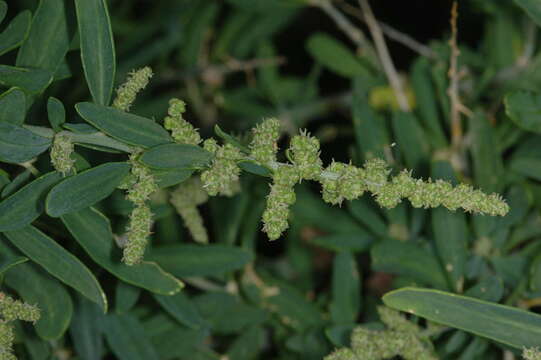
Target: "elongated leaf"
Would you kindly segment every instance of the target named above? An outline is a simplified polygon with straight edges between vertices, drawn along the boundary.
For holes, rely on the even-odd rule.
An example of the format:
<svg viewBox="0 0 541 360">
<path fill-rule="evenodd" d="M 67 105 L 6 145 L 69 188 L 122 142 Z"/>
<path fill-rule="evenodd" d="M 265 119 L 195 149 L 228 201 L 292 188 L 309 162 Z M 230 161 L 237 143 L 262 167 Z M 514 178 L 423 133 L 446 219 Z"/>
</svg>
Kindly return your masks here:
<svg viewBox="0 0 541 360">
<path fill-rule="evenodd" d="M 352 253 L 348 252 L 341 252 L 336 255 L 333 264 L 332 293 L 332 300 L 330 304 L 330 311 L 332 320 L 336 323 L 355 323 L 361 307 L 361 286 L 359 273 L 355 259 Z"/>
<path fill-rule="evenodd" d="M 186 180 L 193 174 L 193 170 L 185 169 L 161 170 L 153 169 L 152 173 L 157 183 L 160 188 L 170 187 L 171 186 L 176 185 Z"/>
<path fill-rule="evenodd" d="M 198 146 L 186 144 L 164 144 L 152 148 L 144 152 L 140 158 L 140 161 L 152 168 L 161 169 L 191 169 L 200 168 L 208 164 L 212 157 L 212 154 Z"/>
<path fill-rule="evenodd" d="M 191 245 L 168 245 L 155 248 L 149 255 L 150 259 L 157 262 L 166 270 L 177 276 L 197 276 L 218 275 L 242 268 L 244 265 L 253 260 L 253 254 L 243 249 L 237 247 L 220 245 L 207 245 L 203 246 Z"/>
<path fill-rule="evenodd" d="M 77 103 L 76 109 L 80 116 L 92 125 L 113 137 L 132 145 L 147 147 L 152 147 L 171 142 L 173 142 L 167 131 L 153 121 L 142 117 L 121 111 L 111 107 L 102 106 L 90 103 Z"/>
<path fill-rule="evenodd" d="M 229 359 L 248 360 L 257 358 L 257 354 L 261 351 L 264 344 L 265 336 L 265 331 L 260 327 L 259 326 L 248 329 L 240 334 L 235 340 L 229 348 L 227 352 L 227 356 Z"/>
<path fill-rule="evenodd" d="M 372 249 L 371 254 L 373 263 L 372 266 L 374 270 L 388 272 L 412 278 L 424 284 L 429 284 L 437 288 L 443 289 L 447 289 L 447 282 L 440 265 L 433 255 L 426 250 L 409 242 L 402 242 L 398 240 L 385 239 L 376 244 Z"/>
<path fill-rule="evenodd" d="M 0 195 L 1 197 L 5 197 L 9 196 L 14 193 L 20 189 L 29 182 L 32 178 L 32 172 L 28 169 L 26 169 L 26 170 L 19 174 L 9 183 L 8 183 L 2 191 Z"/>
<path fill-rule="evenodd" d="M 369 66 L 359 58 L 355 54 L 339 41 L 324 33 L 316 33 L 309 38 L 307 44 L 307 50 L 317 61 L 339 75 L 346 77 L 365 76 L 369 75 Z"/>
<path fill-rule="evenodd" d="M 46 211 L 50 216 L 57 217 L 89 207 L 110 195 L 121 182 L 128 174 L 130 170 L 130 164 L 123 162 L 117 163 L 107 163 L 90 169 L 70 177 L 56 185 L 50 192 L 47 197 L 46 204 Z"/>
<path fill-rule="evenodd" d="M 40 2 L 32 20 L 31 28 L 28 37 L 22 46 L 18 53 L 16 64 L 17 66 L 38 68 L 47 70 L 54 74 L 69 48 L 70 43 L 70 39 L 65 8 L 65 2 L 62 0 L 49 0 Z"/>
<path fill-rule="evenodd" d="M 51 140 L 47 138 L 39 136 L 28 130 L 22 127 L 5 122 L 0 122 L 0 161 L 11 163 L 22 163 L 32 159 L 48 149 L 51 144 Z"/>
<path fill-rule="evenodd" d="M 343 251 L 359 252 L 367 250 L 374 241 L 373 237 L 367 233 L 360 231 L 349 234 L 337 234 L 318 236 L 310 240 L 310 242 L 321 247 L 338 252 Z"/>
<path fill-rule="evenodd" d="M 47 102 L 47 110 L 48 118 L 49 122 L 54 130 L 58 132 L 62 130 L 61 126 L 65 123 L 65 110 L 64 106 L 61 101 L 53 97 L 50 97 Z"/>
<path fill-rule="evenodd" d="M 159 360 L 159 357 L 154 346 L 150 342 L 144 331 L 142 324 L 136 318 L 129 315 L 119 315 L 111 314 L 106 317 L 104 326 L 104 330 L 108 344 L 118 359 L 123 360 Z"/>
<path fill-rule="evenodd" d="M 41 93 L 52 81 L 52 73 L 46 70 L 16 67 L 5 65 L 0 65 L 0 84 L 7 86 L 14 86 L 19 87 L 32 95 Z"/>
<path fill-rule="evenodd" d="M 69 331 L 78 357 L 84 360 L 98 360 L 103 358 L 104 345 L 102 325 L 105 318 L 100 309 L 95 303 L 89 301 L 82 297 L 78 297 L 72 322 Z"/>
<path fill-rule="evenodd" d="M 109 105 L 114 83 L 116 62 L 115 57 L 115 51 L 109 16 L 105 0 L 76 0 L 75 2 L 80 40 L 81 55 L 85 76 L 90 92 L 95 103 L 102 105 Z"/>
<path fill-rule="evenodd" d="M 514 0 L 515 4 L 516 4 L 522 8 L 538 26 L 541 26 L 541 4 L 539 1 L 535 0 Z"/>
<path fill-rule="evenodd" d="M 4 1 L 0 1 L 0 23 L 4 20 L 5 16 L 6 16 L 8 7 L 6 2 Z"/>
<path fill-rule="evenodd" d="M 30 29 L 31 17 L 31 11 L 25 10 L 18 14 L 10 23 L 7 27 L 0 35 L 0 56 L 7 52 L 11 50 L 16 48 L 21 45 L 28 35 Z"/>
<path fill-rule="evenodd" d="M 26 113 L 26 101 L 24 92 L 20 89 L 16 88 L 12 88 L 0 95 L 0 122 L 9 122 L 15 125 L 22 125 L 24 121 Z"/>
<path fill-rule="evenodd" d="M 61 174 L 56 172 L 51 172 L 33 181 L 19 190 L 15 193 L 0 202 L 0 231 L 6 231 L 13 230 L 25 227 L 33 221 L 43 212 L 45 199 L 48 190 L 54 186 L 61 178 Z"/>
<path fill-rule="evenodd" d="M 73 308 L 72 301 L 66 288 L 58 281 L 43 271 L 36 264 L 26 263 L 17 266 L 16 271 L 10 271 L 6 274 L 5 279 L 6 285 L 15 290 L 23 300 L 31 304 L 38 304 L 41 311 L 41 316 L 35 327 L 37 334 L 42 338 L 48 340 L 55 340 L 61 337 L 68 328 L 72 316 Z M 0 253 L 13 257 L 19 256 L 17 252 L 8 245 L 9 241 L 0 233 Z"/>
<path fill-rule="evenodd" d="M 173 317 L 182 324 L 188 327 L 195 329 L 201 328 L 204 324 L 204 322 L 195 305 L 187 296 L 182 293 L 178 293 L 173 296 L 167 296 L 154 294 L 154 297 L 159 304 Z"/>
<path fill-rule="evenodd" d="M 180 281 L 170 274 L 165 272 L 155 263 L 146 261 L 134 266 L 127 266 L 121 262 L 122 255 L 120 250 L 115 244 L 108 218 L 93 208 L 89 208 L 62 216 L 62 220 L 70 232 L 92 259 L 102 267 L 120 279 L 128 283 L 148 290 L 159 294 L 168 295 L 173 295 L 182 289 L 183 285 Z"/>
<path fill-rule="evenodd" d="M 119 280 L 115 289 L 115 309 L 116 313 L 120 314 L 127 313 L 133 308 L 139 299 L 141 294 L 141 288 L 133 286 L 124 282 Z"/>
<path fill-rule="evenodd" d="M 436 290 L 409 288 L 404 288 L 388 293 L 383 297 L 383 301 L 387 306 L 425 318 L 435 322 L 450 326 L 521 349 L 525 347 L 537 347 L 541 345 L 541 316 L 537 314 L 512 307 L 497 304 Z"/>
<path fill-rule="evenodd" d="M 506 113 L 517 126 L 525 130 L 537 133 L 541 133 L 541 117 L 539 116 L 541 113 L 541 95 L 526 91 L 518 91 L 509 94 L 504 98 Z"/>
<path fill-rule="evenodd" d="M 105 313 L 107 309 L 107 300 L 103 291 L 100 285 L 94 276 L 83 263 L 53 240 L 34 227 L 30 226 L 15 231 L 5 232 L 6 237 L 10 240 L 12 244 L 32 260 L 41 266 L 52 275 L 64 283 L 72 287 L 89 299 L 100 305 L 101 308 Z"/>
<path fill-rule="evenodd" d="M 4 273 L 13 267 L 20 264 L 25 263 L 29 259 L 21 256 L 11 257 L 2 256 L 2 258 L 0 258 L 0 280 Z"/>
<path fill-rule="evenodd" d="M 429 148 L 424 131 L 420 126 L 417 118 L 411 113 L 398 112 L 393 115 L 392 122 L 393 130 L 399 147 L 399 151 L 404 155 L 405 163 L 408 168 L 413 169 L 419 168 L 419 166 L 422 162 L 427 160 Z"/>
</svg>

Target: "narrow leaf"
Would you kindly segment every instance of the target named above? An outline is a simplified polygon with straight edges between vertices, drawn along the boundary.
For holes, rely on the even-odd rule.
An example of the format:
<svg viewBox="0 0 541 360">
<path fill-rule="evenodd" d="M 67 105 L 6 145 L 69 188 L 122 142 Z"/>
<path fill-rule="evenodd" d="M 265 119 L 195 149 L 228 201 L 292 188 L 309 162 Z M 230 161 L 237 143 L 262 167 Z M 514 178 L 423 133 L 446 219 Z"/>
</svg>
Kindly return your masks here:
<svg viewBox="0 0 541 360">
<path fill-rule="evenodd" d="M 3 274 L 13 267 L 17 265 L 25 263 L 29 259 L 21 256 L 11 257 L 3 255 L 0 259 L 0 279 Z"/>
<path fill-rule="evenodd" d="M 26 10 L 19 13 L 10 23 L 6 28 L 0 35 L 0 56 L 16 48 L 21 45 L 28 35 L 30 29 L 31 17 L 31 11 Z"/>
<path fill-rule="evenodd" d="M 541 133 L 541 118 L 539 115 L 541 112 L 541 95 L 526 91 L 517 91 L 507 95 L 504 100 L 506 112 L 509 117 L 516 125 L 524 130 L 537 133 Z"/>
<path fill-rule="evenodd" d="M 48 149 L 51 144 L 51 140 L 40 136 L 22 127 L 6 122 L 0 122 L 0 161 L 11 163 L 22 163 L 32 159 Z"/>
<path fill-rule="evenodd" d="M 348 252 L 341 252 L 336 255 L 333 264 L 332 287 L 332 299 L 330 305 L 330 311 L 332 320 L 336 323 L 355 323 L 361 307 L 361 286 L 359 273 L 355 259 L 352 253 Z"/>
<path fill-rule="evenodd" d="M 61 101 L 53 97 L 50 97 L 47 102 L 47 108 L 48 120 L 55 132 L 58 132 L 62 130 L 61 126 L 65 123 L 65 110 L 64 106 Z"/>
<path fill-rule="evenodd" d="M 514 0 L 515 4 L 522 8 L 529 16 L 538 26 L 541 26 L 541 4 L 539 1 L 535 0 Z"/>
<path fill-rule="evenodd" d="M 77 17 L 80 40 L 81 55 L 85 76 L 90 92 L 95 103 L 102 105 L 108 105 L 111 97 L 115 76 L 115 69 L 116 65 L 114 45 L 107 5 L 105 0 L 76 0 L 75 2 Z"/>
<path fill-rule="evenodd" d="M 123 162 L 116 163 L 107 163 L 84 171 L 76 175 L 70 177 L 64 180 L 54 187 L 47 196 L 46 205 L 46 212 L 53 217 L 57 217 L 89 207 L 109 196 L 129 173 L 130 169 L 130 164 Z"/>
<path fill-rule="evenodd" d="M 106 317 L 104 325 L 104 330 L 108 344 L 118 359 L 123 360 L 158 360 L 159 358 L 154 347 L 150 342 L 144 331 L 142 324 L 136 318 L 129 315 L 119 315 L 111 314 Z"/>
<path fill-rule="evenodd" d="M 14 87 L 3 93 L 0 97 L 0 122 L 9 122 L 15 125 L 22 125 L 24 121 L 26 113 L 26 98 L 24 92 L 20 89 Z"/>
<path fill-rule="evenodd" d="M 5 65 L 0 65 L 0 84 L 8 87 L 15 86 L 21 88 L 31 95 L 35 95 L 40 93 L 52 82 L 52 73 L 46 70 L 29 68 L 16 67 Z"/>
<path fill-rule="evenodd" d="M 30 226 L 15 231 L 5 232 L 6 237 L 10 240 L 12 244 L 16 247 L 33 261 L 42 266 L 45 270 L 58 279 L 78 291 L 86 297 L 99 305 L 105 313 L 107 309 L 107 300 L 103 291 L 100 285 L 94 276 L 82 262 L 69 252 L 59 245 L 52 239 L 34 227 Z"/>
<path fill-rule="evenodd" d="M 196 307 L 187 296 L 182 293 L 179 293 L 172 296 L 167 296 L 154 294 L 154 297 L 159 304 L 173 317 L 182 324 L 193 329 L 197 329 L 203 326 L 204 322 Z"/>
<path fill-rule="evenodd" d="M 164 144 L 152 148 L 144 152 L 140 158 L 141 162 L 150 167 L 158 169 L 189 169 L 200 168 L 208 164 L 212 157 L 212 154 L 198 146 L 186 144 Z"/>
<path fill-rule="evenodd" d="M 76 306 L 73 318 L 69 330 L 77 356 L 84 360 L 98 360 L 103 358 L 104 346 L 102 325 L 104 320 L 104 316 L 101 312 L 100 308 L 95 304 L 82 297 L 77 297 Z"/>
</svg>

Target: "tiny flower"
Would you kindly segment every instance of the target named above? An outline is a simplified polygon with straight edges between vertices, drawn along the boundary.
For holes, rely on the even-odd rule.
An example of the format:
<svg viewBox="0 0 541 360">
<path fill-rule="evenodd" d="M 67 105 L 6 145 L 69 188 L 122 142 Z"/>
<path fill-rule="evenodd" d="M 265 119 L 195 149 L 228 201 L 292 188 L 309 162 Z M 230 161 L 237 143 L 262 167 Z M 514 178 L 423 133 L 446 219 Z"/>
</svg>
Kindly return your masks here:
<svg viewBox="0 0 541 360">
<path fill-rule="evenodd" d="M 138 93 L 147 86 L 150 79 L 153 75 L 152 71 L 150 67 L 145 67 L 129 73 L 126 82 L 117 89 L 117 95 L 113 103 L 113 106 L 118 109 L 124 111 L 128 111 L 135 99 Z"/>
<path fill-rule="evenodd" d="M 178 143 L 197 145 L 201 142 L 201 138 L 197 130 L 187 121 L 183 117 L 185 110 L 185 103 L 179 99 L 174 98 L 169 101 L 168 116 L 164 120 L 164 125 L 165 129 L 170 130 L 174 140 Z"/>
<path fill-rule="evenodd" d="M 140 263 L 143 258 L 146 247 L 148 242 L 148 238 L 151 234 L 152 218 L 152 213 L 149 206 L 144 203 L 135 206 L 130 215 L 130 221 L 127 230 L 127 241 L 123 251 L 123 262 L 128 265 L 134 265 Z"/>
<path fill-rule="evenodd" d="M 535 348 L 524 348 L 522 353 L 522 357 L 527 360 L 541 360 L 541 353 L 537 347 L 533 347 Z"/>
<path fill-rule="evenodd" d="M 204 188 L 210 196 L 215 196 L 219 194 L 227 196 L 233 196 L 239 188 L 239 181 L 240 169 L 237 164 L 237 161 L 243 157 L 239 149 L 229 144 L 225 144 L 224 146 L 219 146 L 211 142 L 205 142 L 204 147 L 209 151 L 214 150 L 215 156 L 209 169 L 205 170 L 201 173 L 201 178 Z"/>
<path fill-rule="evenodd" d="M 34 322 L 38 321 L 40 317 L 40 310 L 36 306 L 28 304 L 12 298 L 4 294 L 0 293 L 0 314 L 2 318 L 6 321 L 21 320 L 25 321 Z"/>
<path fill-rule="evenodd" d="M 208 235 L 203 223 L 203 220 L 197 208 L 198 205 L 205 203 L 208 199 L 208 195 L 204 190 L 201 182 L 198 177 L 193 176 L 179 185 L 171 194 L 170 201 L 180 215 L 195 241 L 201 243 L 208 243 Z"/>
<path fill-rule="evenodd" d="M 353 200 L 361 196 L 367 188 L 363 182 L 364 174 L 364 170 L 358 168 L 352 165 L 333 161 L 326 169 L 325 172 L 334 176 L 330 177 L 322 177 L 320 181 L 322 185 L 322 196 L 324 201 L 333 204 L 341 204 L 344 199 L 349 200 Z"/>
<path fill-rule="evenodd" d="M 71 172 L 74 168 L 75 160 L 71 156 L 74 150 L 74 146 L 69 135 L 61 133 L 57 133 L 54 137 L 53 143 L 50 154 L 52 164 L 56 171 L 60 172 L 64 175 Z"/>
<path fill-rule="evenodd" d="M 16 360 L 16 357 L 12 353 L 13 343 L 15 339 L 14 333 L 13 326 L 5 321 L 0 321 L 0 359 L 12 360 Z"/>
<path fill-rule="evenodd" d="M 269 164 L 276 161 L 276 153 L 278 149 L 277 144 L 280 134 L 281 123 L 276 118 L 270 118 L 257 125 L 253 130 L 253 138 L 250 145 L 251 155 L 254 159 L 262 164 Z"/>
<path fill-rule="evenodd" d="M 301 135 L 294 136 L 291 141 L 290 148 L 292 156 L 292 162 L 297 168 L 302 179 L 311 180 L 318 180 L 322 170 L 322 162 L 320 158 L 320 147 L 319 140 L 306 134 L 306 132 L 301 132 Z"/>
<path fill-rule="evenodd" d="M 150 169 L 137 161 L 138 154 L 133 154 L 130 159 L 132 166 L 131 170 L 133 185 L 128 190 L 127 199 L 136 204 L 140 204 L 143 203 L 149 199 L 150 195 L 158 189 L 158 187 L 154 178 L 151 173 Z"/>
</svg>

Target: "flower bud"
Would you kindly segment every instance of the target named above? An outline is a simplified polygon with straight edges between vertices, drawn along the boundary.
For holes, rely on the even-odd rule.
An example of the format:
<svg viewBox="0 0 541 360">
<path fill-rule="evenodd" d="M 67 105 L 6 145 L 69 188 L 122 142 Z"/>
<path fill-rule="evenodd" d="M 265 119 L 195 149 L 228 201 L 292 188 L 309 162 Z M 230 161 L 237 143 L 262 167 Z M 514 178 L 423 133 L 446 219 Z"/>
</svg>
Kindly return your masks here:
<svg viewBox="0 0 541 360">
<path fill-rule="evenodd" d="M 292 162 L 298 169 L 301 179 L 312 180 L 318 180 L 322 170 L 322 162 L 320 158 L 320 146 L 319 141 L 317 138 L 309 136 L 306 132 L 301 132 L 301 135 L 294 136 L 291 141 L 290 148 L 292 156 Z"/>
<path fill-rule="evenodd" d="M 185 111 L 185 103 L 181 100 L 174 98 L 169 101 L 168 115 L 164 120 L 164 125 L 165 129 L 170 130 L 174 140 L 178 143 L 197 145 L 201 142 L 201 138 L 198 132 L 194 127 L 194 126 L 184 119 L 183 115 Z"/>
<path fill-rule="evenodd" d="M 65 175 L 73 170 L 75 161 L 71 156 L 74 150 L 74 146 L 69 135 L 61 133 L 57 133 L 54 137 L 53 143 L 50 154 L 52 164 L 55 170 Z"/>
<path fill-rule="evenodd" d="M 219 194 L 227 196 L 233 196 L 239 188 L 239 181 L 240 169 L 237 164 L 237 161 L 241 159 L 242 155 L 239 149 L 230 144 L 226 144 L 223 146 L 219 146 L 211 142 L 205 142 L 205 148 L 207 149 L 214 150 L 215 155 L 210 168 L 201 173 L 201 178 L 204 188 L 210 196 L 215 196 Z"/>
<path fill-rule="evenodd" d="M 255 160 L 262 164 L 268 164 L 276 161 L 276 153 L 278 149 L 277 144 L 280 134 L 281 123 L 276 118 L 270 118 L 257 125 L 253 130 L 253 138 L 250 145 L 251 155 Z"/>
</svg>

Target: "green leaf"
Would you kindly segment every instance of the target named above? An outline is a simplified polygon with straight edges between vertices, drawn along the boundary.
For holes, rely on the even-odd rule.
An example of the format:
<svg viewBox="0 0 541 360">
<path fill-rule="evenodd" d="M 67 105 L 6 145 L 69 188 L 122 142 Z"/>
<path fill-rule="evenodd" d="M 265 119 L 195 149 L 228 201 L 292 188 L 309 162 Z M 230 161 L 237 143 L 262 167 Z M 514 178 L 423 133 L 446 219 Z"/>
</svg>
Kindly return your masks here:
<svg viewBox="0 0 541 360">
<path fill-rule="evenodd" d="M 104 331 L 108 343 L 111 349 L 117 358 L 121 360 L 160 360 L 156 350 L 145 333 L 142 325 L 135 317 L 128 315 L 119 315 L 111 314 L 106 317 L 104 324 Z"/>
<path fill-rule="evenodd" d="M 309 53 L 320 63 L 334 72 L 344 77 L 369 76 L 370 74 L 366 64 L 361 59 L 351 52 L 347 47 L 337 40 L 325 33 L 316 33 L 309 38 L 306 45 Z"/>
<path fill-rule="evenodd" d="M 508 94 L 504 99 L 506 113 L 513 122 L 519 127 L 525 130 L 537 133 L 541 133 L 541 95 L 526 91 L 519 91 Z"/>
<path fill-rule="evenodd" d="M 128 163 L 122 162 L 116 163 L 107 163 L 84 171 L 76 175 L 69 177 L 58 184 L 51 190 L 47 197 L 46 204 L 46 210 L 47 214 L 53 217 L 57 217 L 89 207 L 109 196 L 129 173 L 131 167 Z"/>
<path fill-rule="evenodd" d="M 69 252 L 59 245 L 52 239 L 34 227 L 30 226 L 15 231 L 5 232 L 6 237 L 11 241 L 11 243 L 33 261 L 37 263 L 53 276 L 78 291 L 86 297 L 99 305 L 105 313 L 107 309 L 107 299 L 100 285 L 94 276 L 82 262 Z"/>
<path fill-rule="evenodd" d="M 152 173 L 159 187 L 162 188 L 169 187 L 181 183 L 189 178 L 193 174 L 193 170 L 185 169 L 162 170 L 152 169 Z"/>
<path fill-rule="evenodd" d="M 41 316 L 35 327 L 37 334 L 42 338 L 48 340 L 55 340 L 60 338 L 64 334 L 68 327 L 72 316 L 73 308 L 72 302 L 69 294 L 65 287 L 58 281 L 50 276 L 35 264 L 26 263 L 18 266 L 16 270 L 6 273 L 5 280 L 6 285 L 15 290 L 24 301 L 33 304 L 38 304 L 41 311 Z M 16 252 L 8 246 L 8 240 L 0 233 L 0 253 L 8 255 L 12 257 L 19 256 Z"/>
<path fill-rule="evenodd" d="M 62 126 L 65 122 L 65 110 L 64 106 L 61 101 L 53 97 L 50 97 L 47 102 L 47 110 L 48 120 L 55 132 L 58 132 L 62 130 Z"/>
<path fill-rule="evenodd" d="M 405 311 L 432 321 L 463 330 L 520 349 L 527 347 L 539 347 L 541 343 L 541 316 L 524 310 L 436 290 L 409 288 L 403 288 L 386 294 L 383 298 L 383 302 L 388 306 L 398 310 Z"/>
<path fill-rule="evenodd" d="M 0 161 L 11 163 L 22 163 L 30 160 L 37 156 L 49 148 L 51 144 L 51 140 L 47 138 L 38 135 L 22 127 L 6 122 L 0 122 Z"/>
<path fill-rule="evenodd" d="M 252 327 L 240 333 L 240 334 L 231 345 L 228 349 L 226 356 L 228 359 L 245 360 L 249 360 L 256 359 L 258 353 L 262 350 L 265 343 L 265 331 L 261 327 L 258 326 Z"/>
<path fill-rule="evenodd" d="M 105 318 L 100 309 L 95 303 L 89 301 L 85 298 L 81 297 L 77 297 L 76 305 L 74 315 L 69 330 L 77 356 L 84 360 L 95 360 L 103 358 L 104 346 L 102 326 Z"/>
<path fill-rule="evenodd" d="M 147 148 L 172 142 L 168 132 L 152 120 L 118 110 L 114 108 L 88 103 L 78 103 L 75 107 L 81 117 L 94 126 L 109 135 L 126 143 Z"/>
<path fill-rule="evenodd" d="M 4 273 L 6 272 L 16 265 L 22 264 L 29 260 L 28 258 L 20 256 L 12 257 L 3 255 L 0 259 L 0 280 Z"/>
<path fill-rule="evenodd" d="M 8 66 L 9 65 L 0 65 L 0 84 L 8 87 L 15 86 L 21 88 L 31 95 L 36 95 L 42 92 L 52 81 L 52 73 L 46 70 Z"/>
<path fill-rule="evenodd" d="M 504 288 L 503 281 L 499 277 L 491 275 L 481 280 L 474 286 L 468 289 L 464 294 L 465 296 L 478 298 L 479 299 L 492 302 L 496 302 L 500 301 L 504 293 Z"/>
<path fill-rule="evenodd" d="M 26 114 L 26 97 L 24 93 L 21 89 L 14 87 L 3 93 L 0 97 L 0 122 L 9 122 L 15 125 L 23 125 Z"/>
<path fill-rule="evenodd" d="M 20 46 L 27 37 L 30 29 L 31 17 L 31 11 L 26 10 L 19 13 L 10 23 L 6 28 L 0 35 L 0 56 Z"/>
<path fill-rule="evenodd" d="M 120 314 L 128 313 L 135 305 L 139 299 L 141 294 L 141 288 L 127 284 L 126 282 L 119 280 L 115 289 L 115 313 Z"/>
<path fill-rule="evenodd" d="M 148 258 L 158 263 L 166 270 L 179 277 L 188 276 L 199 276 L 218 275 L 230 272 L 241 268 L 248 263 L 253 260 L 253 254 L 243 249 L 237 247 L 220 245 L 206 245 L 204 246 L 187 244 L 177 245 L 167 245 L 154 248 L 150 253 Z"/>
<path fill-rule="evenodd" d="M 61 174 L 56 172 L 51 172 L 37 179 L 26 185 L 15 193 L 0 202 L 0 231 L 5 231 L 14 230 L 25 227 L 33 221 L 43 212 L 45 199 L 48 190 L 54 186 L 61 178 Z"/>
<path fill-rule="evenodd" d="M 515 4 L 522 8 L 535 23 L 539 26 L 541 26 L 541 4 L 539 1 L 535 0 L 514 0 Z"/>
<path fill-rule="evenodd" d="M 387 272 L 412 278 L 424 284 L 431 285 L 437 288 L 443 289 L 447 289 L 447 282 L 443 273 L 440 265 L 432 253 L 410 242 L 402 242 L 398 240 L 388 239 L 384 239 L 375 245 L 371 250 L 372 264 L 373 270 Z"/>
<path fill-rule="evenodd" d="M 406 166 L 411 169 L 417 169 L 422 163 L 428 159 L 429 148 L 424 131 L 420 126 L 417 118 L 412 113 L 398 112 L 393 115 L 392 120 L 393 131 L 400 151 L 404 156 Z"/>
<path fill-rule="evenodd" d="M 12 194 L 17 191 L 25 185 L 31 180 L 33 176 L 32 172 L 28 169 L 26 169 L 15 177 L 12 181 L 8 183 L 2 191 L 0 195 L 2 197 L 6 197 Z"/>
<path fill-rule="evenodd" d="M 151 168 L 162 169 L 196 169 L 206 166 L 212 158 L 212 154 L 198 146 L 186 144 L 164 144 L 152 148 L 144 152 L 139 159 L 143 163 Z"/>
<path fill-rule="evenodd" d="M 341 252 L 336 255 L 333 262 L 332 289 L 332 299 L 330 305 L 330 309 L 331 319 L 336 323 L 355 323 L 361 307 L 361 283 L 356 261 L 352 253 L 348 252 Z"/>
<path fill-rule="evenodd" d="M 145 261 L 137 265 L 131 266 L 127 266 L 121 262 L 122 253 L 120 249 L 115 245 L 109 219 L 95 209 L 89 208 L 78 212 L 69 214 L 62 216 L 62 220 L 75 239 L 94 261 L 102 267 L 120 279 L 128 283 L 148 290 L 159 294 L 168 295 L 173 295 L 182 289 L 184 284 L 170 274 L 162 270 L 156 263 Z"/>
<path fill-rule="evenodd" d="M 154 294 L 154 297 L 159 304 L 175 319 L 182 324 L 193 329 L 198 329 L 204 326 L 205 324 L 195 305 L 187 296 L 182 293 L 179 293 L 172 296 L 167 296 Z"/>
<path fill-rule="evenodd" d="M 366 250 L 374 243 L 374 237 L 363 231 L 359 231 L 354 233 L 341 233 L 318 236 L 310 239 L 310 243 L 312 243 L 323 248 L 338 252 L 342 251 L 361 252 Z"/>
<path fill-rule="evenodd" d="M 115 69 L 116 65 L 114 44 L 109 15 L 107 8 L 106 0 L 75 0 L 80 42 L 81 55 L 85 76 L 90 92 L 95 103 L 102 105 L 108 105 L 111 97 L 115 76 Z"/>
<path fill-rule="evenodd" d="M 45 1 L 40 1 L 37 9 L 34 14 L 29 34 L 26 40 L 19 50 L 16 62 L 17 66 L 37 68 L 47 70 L 53 74 L 56 70 L 64 58 L 69 48 L 70 42 L 70 38 L 65 7 L 65 2 L 62 0 L 49 0 Z"/>
<path fill-rule="evenodd" d="M 0 24 L 3 21 L 7 13 L 8 7 L 6 2 L 4 1 L 0 1 Z"/>
</svg>

